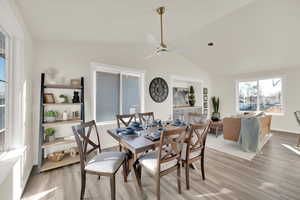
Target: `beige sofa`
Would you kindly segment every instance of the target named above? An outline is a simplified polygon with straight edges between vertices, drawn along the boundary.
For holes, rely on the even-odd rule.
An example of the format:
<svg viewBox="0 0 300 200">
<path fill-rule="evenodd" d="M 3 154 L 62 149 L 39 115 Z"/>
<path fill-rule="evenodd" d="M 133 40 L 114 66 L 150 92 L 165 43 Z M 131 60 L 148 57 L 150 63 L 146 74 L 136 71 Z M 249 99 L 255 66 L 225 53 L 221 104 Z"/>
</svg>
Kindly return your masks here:
<svg viewBox="0 0 300 200">
<path fill-rule="evenodd" d="M 241 125 L 241 120 L 242 116 L 238 117 L 228 117 L 223 119 L 223 127 L 224 139 L 228 140 L 237 141 L 238 141 L 240 133 Z M 261 133 L 263 137 L 261 138 L 265 138 L 270 132 L 272 116 L 270 115 L 264 115 L 258 117 L 261 123 Z M 254 115 L 250 117 L 255 117 L 255 115 Z"/>
</svg>

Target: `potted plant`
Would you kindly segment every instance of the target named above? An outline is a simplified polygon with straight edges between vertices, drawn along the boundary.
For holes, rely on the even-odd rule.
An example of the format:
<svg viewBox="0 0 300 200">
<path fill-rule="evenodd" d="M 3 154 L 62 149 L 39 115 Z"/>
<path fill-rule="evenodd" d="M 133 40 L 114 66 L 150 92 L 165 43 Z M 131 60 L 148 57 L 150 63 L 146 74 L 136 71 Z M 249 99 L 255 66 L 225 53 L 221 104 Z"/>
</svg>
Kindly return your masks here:
<svg viewBox="0 0 300 200">
<path fill-rule="evenodd" d="M 190 86 L 188 98 L 190 106 L 194 106 L 196 101 L 195 97 L 195 93 L 194 88 L 193 86 Z"/>
<path fill-rule="evenodd" d="M 44 132 L 46 141 L 48 142 L 52 142 L 55 141 L 55 134 L 54 136 L 55 132 L 55 129 L 53 128 L 47 128 Z"/>
<path fill-rule="evenodd" d="M 55 122 L 56 120 L 57 115 L 58 117 L 58 112 L 57 111 L 49 110 L 50 111 L 46 111 L 45 114 L 45 121 L 48 122 Z"/>
<path fill-rule="evenodd" d="M 211 119 L 214 121 L 219 121 L 220 119 L 219 106 L 220 102 L 219 97 L 214 97 L 216 96 L 212 97 L 212 101 L 213 111 Z"/>
<path fill-rule="evenodd" d="M 62 103 L 69 103 L 68 98 L 66 95 L 61 94 L 59 97 L 59 98 L 63 99 L 59 101 Z"/>
</svg>

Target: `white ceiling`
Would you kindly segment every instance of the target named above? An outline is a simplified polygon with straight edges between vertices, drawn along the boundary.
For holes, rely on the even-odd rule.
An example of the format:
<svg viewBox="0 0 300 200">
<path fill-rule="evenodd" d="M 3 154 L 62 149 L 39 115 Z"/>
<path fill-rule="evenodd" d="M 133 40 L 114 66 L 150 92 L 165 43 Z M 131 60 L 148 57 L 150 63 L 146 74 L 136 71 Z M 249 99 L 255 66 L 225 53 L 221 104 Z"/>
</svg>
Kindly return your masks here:
<svg viewBox="0 0 300 200">
<path fill-rule="evenodd" d="M 287 67 L 294 66 L 300 66 L 300 58 L 297 54 L 300 49 L 300 28 L 299 24 L 300 18 L 300 0 L 191 0 L 187 1 L 179 0 L 130 0 L 126 1 L 121 0 L 17 0 L 27 23 L 35 39 L 44 40 L 75 41 L 112 44 L 125 43 L 147 45 L 146 40 L 147 34 L 152 34 L 159 38 L 159 19 L 155 11 L 157 7 L 163 5 L 167 7 L 165 20 L 167 45 L 168 41 L 174 46 L 184 47 L 185 51 L 183 55 L 194 63 L 213 73 L 241 73 Z M 214 41 L 215 46 L 211 47 L 206 46 L 209 41 Z"/>
<path fill-rule="evenodd" d="M 243 73 L 272 70 L 276 69 L 294 67 L 300 67 L 300 28 L 299 24 L 300 18 L 300 0 L 259 0 L 252 3 L 206 26 L 198 32 L 196 32 L 187 39 L 181 41 L 181 46 L 186 45 L 190 51 L 185 53 L 185 57 L 189 59 L 196 64 L 203 67 L 212 72 L 225 74 L 232 73 L 236 74 Z M 206 46 L 207 40 L 212 38 L 215 43 L 215 47 L 209 48 Z"/>
<path fill-rule="evenodd" d="M 147 33 L 159 35 L 159 18 L 154 9 L 162 5 L 166 7 L 166 16 L 165 20 L 167 39 L 172 40 L 194 32 L 195 30 L 199 30 L 202 26 L 208 24 L 221 17 L 250 2 L 252 0 L 227 0 L 220 4 L 220 0 L 190 0 L 188 1 L 178 0 L 99 0 L 17 0 L 20 6 L 31 31 L 35 38 L 42 40 L 68 40 L 111 43 L 145 42 Z"/>
</svg>

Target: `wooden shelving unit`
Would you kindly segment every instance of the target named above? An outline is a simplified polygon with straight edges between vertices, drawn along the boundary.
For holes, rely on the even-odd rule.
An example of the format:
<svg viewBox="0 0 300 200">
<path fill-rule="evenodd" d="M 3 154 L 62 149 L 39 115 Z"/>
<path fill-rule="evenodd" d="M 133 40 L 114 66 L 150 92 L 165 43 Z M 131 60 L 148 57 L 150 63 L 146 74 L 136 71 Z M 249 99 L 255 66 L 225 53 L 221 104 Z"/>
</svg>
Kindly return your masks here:
<svg viewBox="0 0 300 200">
<path fill-rule="evenodd" d="M 60 89 L 73 89 L 71 90 L 78 89 L 78 90 L 82 89 L 82 86 L 78 86 L 66 85 L 51 85 L 47 84 L 49 85 L 44 85 L 44 88 Z"/>
<path fill-rule="evenodd" d="M 70 136 L 59 138 L 52 142 L 44 142 L 44 132 L 45 128 L 61 126 L 66 126 L 80 123 L 85 121 L 85 117 L 84 112 L 85 114 L 84 103 L 84 79 L 85 78 L 81 77 L 81 86 L 63 85 L 53 85 L 45 84 L 45 75 L 43 72 L 41 75 L 41 82 L 40 105 L 40 123 L 39 140 L 38 163 L 39 171 L 42 172 L 75 163 L 79 162 L 79 156 L 71 157 L 69 154 L 65 155 L 63 160 L 58 162 L 54 162 L 49 160 L 45 157 L 45 149 L 59 145 L 65 145 L 75 143 L 74 137 Z M 80 106 L 80 119 L 67 120 L 61 121 L 57 121 L 49 123 L 44 121 L 44 115 L 45 107 L 50 106 L 60 106 L 58 107 L 67 106 L 75 106 Z M 44 103 L 44 94 L 47 89 L 61 89 L 65 89 L 72 90 L 80 92 L 80 103 Z M 70 129 L 71 131 L 71 126 Z"/>
<path fill-rule="evenodd" d="M 56 162 L 51 161 L 47 159 L 45 159 L 45 161 L 43 163 L 42 167 L 40 168 L 40 172 L 42 172 L 57 168 L 72 164 L 77 163 L 80 161 L 79 155 L 78 155 L 75 157 L 70 156 L 69 154 L 66 154 L 63 159 L 62 161 Z"/>
<path fill-rule="evenodd" d="M 43 106 L 69 106 L 80 105 L 83 103 L 44 103 Z"/>
<path fill-rule="evenodd" d="M 66 137 L 68 138 L 63 137 L 61 138 L 57 138 L 55 141 L 51 142 L 45 142 L 42 146 L 42 148 L 46 148 L 59 145 L 67 144 L 71 144 L 76 142 L 74 137 Z"/>
<path fill-rule="evenodd" d="M 70 124 L 74 124 L 82 122 L 82 120 L 77 120 L 78 119 L 74 120 L 67 120 L 52 122 L 48 122 L 42 123 L 42 126 L 45 127 L 52 127 L 65 125 Z"/>
</svg>

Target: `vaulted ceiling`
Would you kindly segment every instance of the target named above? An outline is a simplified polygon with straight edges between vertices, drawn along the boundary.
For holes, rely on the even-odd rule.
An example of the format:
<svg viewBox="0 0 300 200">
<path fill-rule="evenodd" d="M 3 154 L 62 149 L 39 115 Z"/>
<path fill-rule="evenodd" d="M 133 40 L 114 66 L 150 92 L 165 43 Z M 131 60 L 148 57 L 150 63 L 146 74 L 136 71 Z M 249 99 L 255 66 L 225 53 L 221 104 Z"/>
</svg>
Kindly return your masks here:
<svg viewBox="0 0 300 200">
<path fill-rule="evenodd" d="M 74 41 L 112 44 L 123 43 L 142 45 L 147 45 L 146 35 L 151 34 L 159 38 L 159 19 L 154 9 L 162 5 L 166 7 L 165 32 L 167 42 L 173 46 L 183 49 L 182 55 L 201 67 L 215 73 L 240 73 L 270 69 L 300 65 L 300 60 L 298 55 L 300 43 L 299 35 L 300 31 L 299 21 L 300 17 L 300 1 L 296 0 L 228 0 L 224 1 L 216 0 L 191 0 L 187 1 L 179 0 L 132 0 L 126 1 L 119 0 L 17 0 L 34 39 L 52 41 L 56 40 L 63 41 Z M 207 42 L 214 42 L 214 47 L 208 47 Z"/>
</svg>

